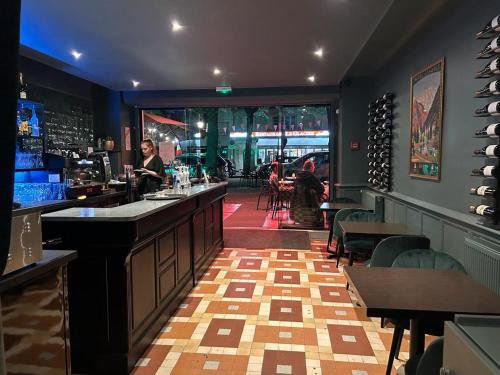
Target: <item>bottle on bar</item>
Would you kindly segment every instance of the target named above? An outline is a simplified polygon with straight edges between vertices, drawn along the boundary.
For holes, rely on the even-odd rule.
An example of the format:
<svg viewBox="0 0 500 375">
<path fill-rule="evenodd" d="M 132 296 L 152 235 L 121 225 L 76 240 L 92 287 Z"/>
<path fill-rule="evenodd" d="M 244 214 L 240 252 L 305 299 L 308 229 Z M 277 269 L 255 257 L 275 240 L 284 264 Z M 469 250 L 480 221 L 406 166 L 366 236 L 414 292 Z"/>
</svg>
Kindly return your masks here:
<svg viewBox="0 0 500 375">
<path fill-rule="evenodd" d="M 492 206 L 486 205 L 481 205 L 475 206 L 471 205 L 469 208 L 470 212 L 481 216 L 493 218 L 496 217 L 497 213 L 496 209 Z"/>
<path fill-rule="evenodd" d="M 488 186 L 482 185 L 484 186 L 481 186 L 470 188 L 470 192 L 472 195 L 485 196 L 491 197 L 496 196 L 498 192 L 495 188 Z"/>
<path fill-rule="evenodd" d="M 500 157 L 500 145 L 491 145 L 481 148 L 483 149 L 478 149 L 474 151 L 474 155 L 490 157 Z"/>
<path fill-rule="evenodd" d="M 476 73 L 476 78 L 488 78 L 494 76 L 492 75 L 500 74 L 500 63 L 499 58 L 496 58 L 489 63 L 481 70 Z"/>
<path fill-rule="evenodd" d="M 477 130 L 475 133 L 476 136 L 483 136 L 496 137 L 500 136 L 500 123 L 494 123 L 486 126 L 482 129 L 481 130 Z"/>
<path fill-rule="evenodd" d="M 500 101 L 495 101 L 480 108 L 475 110 L 475 115 L 480 117 L 489 116 L 495 116 L 500 115 Z"/>
<path fill-rule="evenodd" d="M 486 85 L 481 89 L 475 92 L 475 96 L 476 98 L 489 97 L 493 95 L 500 95 L 500 80 L 495 80 L 493 81 L 492 81 Z"/>
<path fill-rule="evenodd" d="M 22 99 L 26 100 L 27 98 L 27 86 L 24 82 L 23 77 L 23 73 L 20 72 L 19 75 L 19 98 Z"/>
<path fill-rule="evenodd" d="M 33 103 L 31 112 L 32 114 L 30 120 L 31 132 L 30 134 L 34 137 L 39 137 L 39 122 L 38 118 L 36 114 L 35 106 Z"/>
<path fill-rule="evenodd" d="M 479 169 L 473 169 L 472 174 L 473 176 L 490 177 L 500 177 L 500 168 L 496 166 L 484 166 Z"/>
<path fill-rule="evenodd" d="M 500 32 L 500 16 L 495 16 L 489 23 L 485 25 L 485 26 L 480 32 L 476 33 L 476 38 L 479 39 L 486 38 L 490 36 L 492 34 L 496 32 Z"/>
<path fill-rule="evenodd" d="M 492 56 L 496 53 L 500 52 L 499 37 L 495 37 L 491 42 L 486 45 L 484 49 L 479 52 L 476 57 L 479 58 L 488 58 Z"/>
</svg>

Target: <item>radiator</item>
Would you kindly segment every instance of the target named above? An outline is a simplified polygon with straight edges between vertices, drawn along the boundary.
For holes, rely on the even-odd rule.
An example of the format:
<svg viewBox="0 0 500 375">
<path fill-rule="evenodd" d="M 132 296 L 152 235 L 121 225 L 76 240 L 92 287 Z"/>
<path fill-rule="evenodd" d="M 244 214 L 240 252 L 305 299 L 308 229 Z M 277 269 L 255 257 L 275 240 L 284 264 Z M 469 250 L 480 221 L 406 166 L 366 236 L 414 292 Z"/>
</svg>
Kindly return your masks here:
<svg viewBox="0 0 500 375">
<path fill-rule="evenodd" d="M 465 238 L 464 251 L 464 265 L 469 275 L 473 277 L 477 281 L 487 287 L 500 294 L 500 255 L 499 246 L 485 241 L 480 242 L 474 239 L 469 238 Z"/>
</svg>

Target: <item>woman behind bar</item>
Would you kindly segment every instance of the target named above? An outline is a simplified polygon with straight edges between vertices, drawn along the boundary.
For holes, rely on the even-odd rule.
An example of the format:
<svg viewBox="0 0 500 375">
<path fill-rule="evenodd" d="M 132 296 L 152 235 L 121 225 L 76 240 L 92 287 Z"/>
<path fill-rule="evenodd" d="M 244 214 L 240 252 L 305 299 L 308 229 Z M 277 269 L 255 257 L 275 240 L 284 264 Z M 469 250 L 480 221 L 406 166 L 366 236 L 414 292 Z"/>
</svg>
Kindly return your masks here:
<svg viewBox="0 0 500 375">
<path fill-rule="evenodd" d="M 162 160 L 156 153 L 154 144 L 151 139 L 144 139 L 141 143 L 141 149 L 143 156 L 143 158 L 140 169 L 142 173 L 138 181 L 137 188 L 139 195 L 141 195 L 159 190 L 164 176 L 164 166 Z"/>
</svg>

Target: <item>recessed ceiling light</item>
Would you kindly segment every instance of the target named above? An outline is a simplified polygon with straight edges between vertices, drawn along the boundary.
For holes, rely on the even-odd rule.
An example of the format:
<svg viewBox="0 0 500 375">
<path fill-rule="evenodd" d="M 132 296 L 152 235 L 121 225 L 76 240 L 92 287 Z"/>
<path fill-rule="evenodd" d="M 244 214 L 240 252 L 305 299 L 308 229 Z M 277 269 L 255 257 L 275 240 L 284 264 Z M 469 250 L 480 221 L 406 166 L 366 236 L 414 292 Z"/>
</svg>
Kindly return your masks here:
<svg viewBox="0 0 500 375">
<path fill-rule="evenodd" d="M 315 49 L 314 53 L 317 57 L 322 58 L 323 56 L 323 48 L 320 48 L 316 50 Z"/>
<path fill-rule="evenodd" d="M 204 127 L 204 122 L 200 120 L 200 121 L 197 122 L 197 126 L 200 130 L 201 129 Z"/>
<path fill-rule="evenodd" d="M 167 135 L 165 135 L 165 141 L 169 141 L 170 139 L 171 138 Z"/>
<path fill-rule="evenodd" d="M 174 32 L 178 32 L 185 28 L 184 27 L 184 26 L 180 24 L 177 20 L 173 20 L 171 23 L 172 31 Z"/>
<path fill-rule="evenodd" d="M 75 50 L 73 50 L 72 49 L 71 54 L 77 61 L 82 55 L 82 53 Z"/>
<path fill-rule="evenodd" d="M 217 68 L 214 68 L 213 73 L 215 75 L 219 75 L 221 74 L 221 70 Z"/>
<path fill-rule="evenodd" d="M 313 75 L 311 75 L 307 77 L 307 80 L 312 83 L 316 82 L 315 81 L 315 76 Z"/>
<path fill-rule="evenodd" d="M 138 87 L 140 84 L 140 82 L 138 81 L 132 80 L 132 83 L 133 87 Z"/>
</svg>

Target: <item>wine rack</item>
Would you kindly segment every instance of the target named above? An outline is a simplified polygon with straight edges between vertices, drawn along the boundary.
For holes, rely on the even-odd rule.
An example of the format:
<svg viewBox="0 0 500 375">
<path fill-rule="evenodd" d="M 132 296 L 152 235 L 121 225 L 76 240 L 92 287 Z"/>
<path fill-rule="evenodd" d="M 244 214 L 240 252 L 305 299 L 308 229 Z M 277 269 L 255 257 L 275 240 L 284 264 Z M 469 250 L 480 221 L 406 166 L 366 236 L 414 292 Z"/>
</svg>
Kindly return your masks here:
<svg viewBox="0 0 500 375">
<path fill-rule="evenodd" d="M 368 105 L 368 144 L 367 148 L 368 166 L 368 184 L 372 187 L 386 191 L 391 191 L 392 173 L 391 163 L 392 149 L 392 123 L 394 96 L 392 93 L 387 93 Z"/>
<path fill-rule="evenodd" d="M 498 160 L 500 153 L 500 124 L 496 124 L 500 119 L 499 103 L 500 99 L 500 77 L 499 60 L 500 48 L 498 44 L 500 32 L 499 16 L 495 16 L 484 29 L 476 34 L 476 38 L 482 40 L 489 39 L 488 44 L 476 55 L 476 59 L 491 59 L 483 69 L 476 73 L 476 77 L 481 79 L 488 78 L 487 83 L 480 86 L 473 97 L 478 98 L 486 98 L 487 102 L 482 104 L 475 112 L 475 117 L 491 119 L 487 124 L 483 124 L 482 129 L 476 130 L 474 138 L 485 138 L 487 144 L 479 146 L 474 152 L 475 156 L 486 158 L 482 165 L 478 165 L 471 175 L 481 177 L 483 181 L 470 188 L 470 193 L 477 199 L 469 207 L 470 212 L 482 217 L 481 223 L 488 226 L 498 226 L 500 219 L 500 197 L 499 193 L 500 167 Z"/>
</svg>

